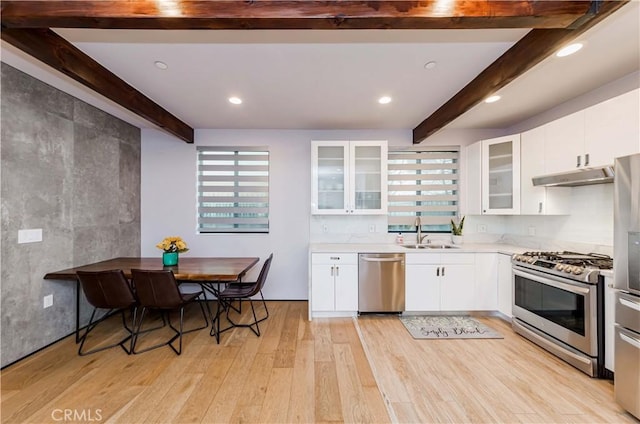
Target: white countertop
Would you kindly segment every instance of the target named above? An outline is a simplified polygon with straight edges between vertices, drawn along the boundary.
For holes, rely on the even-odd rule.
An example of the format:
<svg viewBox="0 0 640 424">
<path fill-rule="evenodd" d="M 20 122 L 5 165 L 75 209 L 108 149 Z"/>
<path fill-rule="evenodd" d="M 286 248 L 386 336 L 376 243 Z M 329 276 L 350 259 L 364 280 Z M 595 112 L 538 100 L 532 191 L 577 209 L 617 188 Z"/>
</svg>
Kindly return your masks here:
<svg viewBox="0 0 640 424">
<path fill-rule="evenodd" d="M 523 253 L 528 249 L 518 246 L 501 243 L 466 243 L 459 245 L 453 245 L 455 248 L 443 249 L 432 248 L 418 249 L 407 248 L 397 244 L 383 243 L 317 243 L 309 245 L 311 253 L 334 253 L 338 252 L 343 253 L 445 253 L 499 253 L 511 255 L 517 253 Z M 435 246 L 439 243 L 433 243 Z"/>
</svg>

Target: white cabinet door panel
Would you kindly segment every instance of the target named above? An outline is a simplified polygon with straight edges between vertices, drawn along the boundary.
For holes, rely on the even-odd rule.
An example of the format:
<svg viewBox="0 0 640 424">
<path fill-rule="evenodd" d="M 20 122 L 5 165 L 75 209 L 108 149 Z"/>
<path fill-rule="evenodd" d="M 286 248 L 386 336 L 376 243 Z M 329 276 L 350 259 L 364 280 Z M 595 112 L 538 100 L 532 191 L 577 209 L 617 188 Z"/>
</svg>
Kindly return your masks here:
<svg viewBox="0 0 640 424">
<path fill-rule="evenodd" d="M 585 111 L 577 112 L 546 124 L 545 155 L 545 174 L 551 174 L 569 171 L 577 168 L 583 165 L 584 160 L 582 156 L 584 152 L 585 126 Z"/>
<path fill-rule="evenodd" d="M 585 112 L 585 154 L 589 154 L 589 166 L 612 165 L 614 158 L 640 152 L 640 88 L 588 108 Z"/>
<path fill-rule="evenodd" d="M 440 277 L 436 276 L 436 271 L 439 266 L 433 265 L 407 265 L 405 269 L 405 309 L 408 311 L 440 311 Z"/>
<path fill-rule="evenodd" d="M 498 305 L 497 268 L 497 253 L 476 253 L 475 278 L 475 303 L 474 310 L 492 311 L 496 310 Z"/>
<path fill-rule="evenodd" d="M 440 287 L 441 295 L 441 310 L 446 311 L 467 311 L 474 310 L 475 306 L 475 265 L 445 265 L 440 267 L 441 281 Z"/>
<path fill-rule="evenodd" d="M 342 264 L 336 266 L 335 273 L 335 307 L 336 311 L 358 311 L 358 265 Z"/>
<path fill-rule="evenodd" d="M 311 273 L 312 283 L 312 289 L 311 298 L 313 311 L 335 311 L 335 302 L 334 275 L 334 265 L 324 264 L 313 264 Z"/>
</svg>

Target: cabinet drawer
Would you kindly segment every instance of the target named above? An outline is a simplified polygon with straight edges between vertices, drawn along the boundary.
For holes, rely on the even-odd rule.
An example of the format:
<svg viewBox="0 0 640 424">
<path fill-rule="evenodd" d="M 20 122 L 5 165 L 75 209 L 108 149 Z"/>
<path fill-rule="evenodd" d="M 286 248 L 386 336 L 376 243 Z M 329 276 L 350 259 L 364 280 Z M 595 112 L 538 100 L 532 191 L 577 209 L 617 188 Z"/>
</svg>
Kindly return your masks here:
<svg viewBox="0 0 640 424">
<path fill-rule="evenodd" d="M 475 264 L 475 253 L 457 253 L 453 252 L 441 253 L 436 253 L 422 252 L 420 253 L 408 253 L 404 256 L 407 264 L 424 264 L 428 265 L 437 264 Z"/>
<path fill-rule="evenodd" d="M 407 265 L 412 264 L 440 264 L 441 254 L 437 253 L 423 253 L 405 253 L 405 262 Z"/>
<path fill-rule="evenodd" d="M 312 264 L 350 264 L 357 265 L 358 261 L 357 254 L 353 253 L 312 253 Z"/>
<path fill-rule="evenodd" d="M 441 254 L 441 259 L 440 264 L 475 264 L 475 253 L 448 253 L 450 252 Z"/>
</svg>

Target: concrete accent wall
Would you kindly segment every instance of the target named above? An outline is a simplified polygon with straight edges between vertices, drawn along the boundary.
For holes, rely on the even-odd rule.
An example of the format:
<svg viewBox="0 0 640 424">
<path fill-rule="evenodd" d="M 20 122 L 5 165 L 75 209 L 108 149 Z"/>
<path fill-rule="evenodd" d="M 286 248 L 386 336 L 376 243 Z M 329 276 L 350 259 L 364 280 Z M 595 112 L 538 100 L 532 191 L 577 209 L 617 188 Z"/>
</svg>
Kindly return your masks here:
<svg viewBox="0 0 640 424">
<path fill-rule="evenodd" d="M 140 255 L 140 173 L 141 141 L 140 130 L 26 74 L 2 62 L 1 75 L 1 169 L 0 176 L 1 217 L 1 365 L 5 366 L 73 332 L 75 328 L 75 282 L 43 280 L 45 273 L 119 256 Z M 18 244 L 18 230 L 40 228 L 43 232 L 43 242 Z M 53 306 L 43 309 L 43 297 L 53 294 Z M 86 322 L 90 308 L 83 307 L 81 321 Z"/>
</svg>

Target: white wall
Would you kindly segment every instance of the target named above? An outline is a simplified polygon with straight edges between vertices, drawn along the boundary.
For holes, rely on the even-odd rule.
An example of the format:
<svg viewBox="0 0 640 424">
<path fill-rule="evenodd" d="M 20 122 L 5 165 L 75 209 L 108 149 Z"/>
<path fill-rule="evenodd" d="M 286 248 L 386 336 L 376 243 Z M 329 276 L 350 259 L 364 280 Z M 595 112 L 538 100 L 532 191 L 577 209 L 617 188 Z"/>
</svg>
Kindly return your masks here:
<svg viewBox="0 0 640 424">
<path fill-rule="evenodd" d="M 267 130 L 196 130 L 194 145 L 188 145 L 162 132 L 154 130 L 142 130 L 141 222 L 141 250 L 143 256 L 158 256 L 162 253 L 154 246 L 166 236 L 179 235 L 186 240 L 190 249 L 188 256 L 259 256 L 264 259 L 269 253 L 274 252 L 274 259 L 264 293 L 267 299 L 307 299 L 308 269 L 308 253 L 310 221 L 311 154 L 310 141 L 314 139 L 334 140 L 388 140 L 390 144 L 411 144 L 411 130 L 384 131 L 378 130 L 340 131 Z M 196 234 L 196 149 L 197 145 L 268 146 L 270 154 L 270 234 Z M 255 277 L 260 268 L 261 262 L 248 277 Z"/>
<path fill-rule="evenodd" d="M 606 84 L 598 88 L 568 101 L 513 126 L 507 129 L 507 134 L 523 132 L 589 107 L 633 90 L 640 87 L 640 71 L 636 71 L 623 77 Z"/>
</svg>

